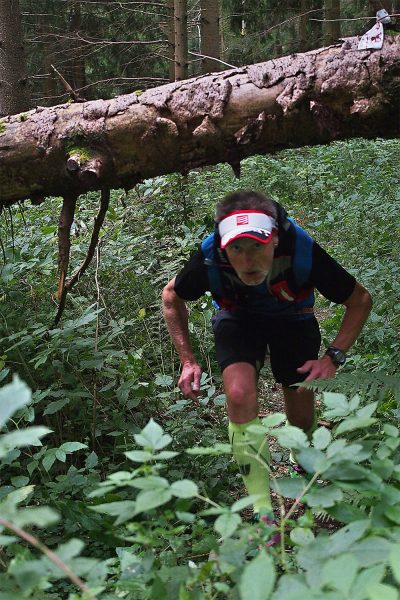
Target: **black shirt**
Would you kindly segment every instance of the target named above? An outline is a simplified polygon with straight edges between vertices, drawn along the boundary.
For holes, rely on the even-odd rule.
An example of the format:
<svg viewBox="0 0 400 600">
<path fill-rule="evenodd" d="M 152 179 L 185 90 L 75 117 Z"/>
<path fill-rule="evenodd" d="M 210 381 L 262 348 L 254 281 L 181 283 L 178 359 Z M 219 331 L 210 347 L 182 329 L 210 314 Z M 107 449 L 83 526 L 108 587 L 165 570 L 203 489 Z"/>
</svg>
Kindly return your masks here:
<svg viewBox="0 0 400 600">
<path fill-rule="evenodd" d="M 340 304 L 346 301 L 354 290 L 356 279 L 338 263 L 324 250 L 314 241 L 312 253 L 312 265 L 309 283 L 309 287 L 314 287 L 326 298 L 332 302 Z M 177 275 L 175 283 L 175 291 L 180 298 L 184 300 L 195 300 L 201 297 L 204 293 L 210 289 L 208 278 L 207 267 L 204 263 L 204 257 L 200 248 L 190 256 L 190 258 L 181 271 Z"/>
</svg>

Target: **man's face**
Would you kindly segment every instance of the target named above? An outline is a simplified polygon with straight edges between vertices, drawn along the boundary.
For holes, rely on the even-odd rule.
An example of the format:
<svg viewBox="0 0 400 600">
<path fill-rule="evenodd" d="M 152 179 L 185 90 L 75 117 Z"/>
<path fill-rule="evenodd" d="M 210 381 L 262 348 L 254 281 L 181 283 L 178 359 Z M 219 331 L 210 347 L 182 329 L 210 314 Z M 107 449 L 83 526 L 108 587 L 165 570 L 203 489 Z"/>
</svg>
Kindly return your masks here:
<svg viewBox="0 0 400 600">
<path fill-rule="evenodd" d="M 271 268 L 274 256 L 274 252 L 277 241 L 277 235 L 273 234 L 271 241 L 266 244 L 257 241 L 251 238 L 244 237 L 234 240 L 227 245 L 225 249 L 227 255 L 230 263 L 241 281 L 246 285 L 253 286 L 261 284 L 266 278 Z"/>
</svg>

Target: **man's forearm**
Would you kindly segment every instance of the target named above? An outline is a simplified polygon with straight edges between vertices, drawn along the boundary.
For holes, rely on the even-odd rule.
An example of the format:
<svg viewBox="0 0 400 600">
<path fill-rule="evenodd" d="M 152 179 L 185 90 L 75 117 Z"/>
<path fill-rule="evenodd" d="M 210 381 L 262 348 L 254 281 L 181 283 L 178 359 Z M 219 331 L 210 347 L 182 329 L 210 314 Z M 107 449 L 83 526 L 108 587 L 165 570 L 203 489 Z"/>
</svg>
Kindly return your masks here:
<svg viewBox="0 0 400 600">
<path fill-rule="evenodd" d="M 372 301 L 368 292 L 360 284 L 356 284 L 356 288 L 348 301 L 345 303 L 346 309 L 341 326 L 335 338 L 332 342 L 332 346 L 337 347 L 346 352 L 354 343 L 358 337 L 368 317 L 372 307 Z"/>
<path fill-rule="evenodd" d="M 163 314 L 171 339 L 180 359 L 182 364 L 189 362 L 196 362 L 190 342 L 188 327 L 188 313 L 184 302 L 177 297 L 170 284 L 165 289 L 163 293 Z"/>
</svg>

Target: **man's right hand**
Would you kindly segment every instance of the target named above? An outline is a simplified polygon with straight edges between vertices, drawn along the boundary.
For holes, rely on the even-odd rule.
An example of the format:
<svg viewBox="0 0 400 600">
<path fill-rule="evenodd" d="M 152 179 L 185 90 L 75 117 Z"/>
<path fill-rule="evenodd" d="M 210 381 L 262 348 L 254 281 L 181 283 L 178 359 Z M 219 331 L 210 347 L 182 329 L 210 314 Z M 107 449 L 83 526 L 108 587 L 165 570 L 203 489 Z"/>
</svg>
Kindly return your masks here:
<svg viewBox="0 0 400 600">
<path fill-rule="evenodd" d="M 182 392 L 185 397 L 194 400 L 197 398 L 200 392 L 200 384 L 202 369 L 197 363 L 193 362 L 187 362 L 182 365 L 182 371 L 178 383 L 178 385 Z"/>
</svg>

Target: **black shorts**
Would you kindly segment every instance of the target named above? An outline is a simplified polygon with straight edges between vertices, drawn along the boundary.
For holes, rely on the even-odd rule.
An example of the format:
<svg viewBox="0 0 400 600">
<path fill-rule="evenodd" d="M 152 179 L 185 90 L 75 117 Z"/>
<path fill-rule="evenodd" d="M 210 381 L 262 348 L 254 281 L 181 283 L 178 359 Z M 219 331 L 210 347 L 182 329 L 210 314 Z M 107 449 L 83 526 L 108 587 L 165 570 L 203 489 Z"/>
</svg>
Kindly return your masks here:
<svg viewBox="0 0 400 600">
<path fill-rule="evenodd" d="M 222 371 L 231 364 L 238 362 L 247 362 L 253 365 L 258 373 L 264 363 L 267 347 L 269 348 L 271 368 L 276 381 L 287 387 L 302 380 L 307 376 L 297 373 L 296 369 L 304 364 L 308 360 L 317 359 L 321 342 L 321 337 L 318 323 L 314 315 L 308 315 L 304 318 L 275 318 L 239 313 L 232 313 L 221 309 L 212 319 L 217 359 Z"/>
</svg>

